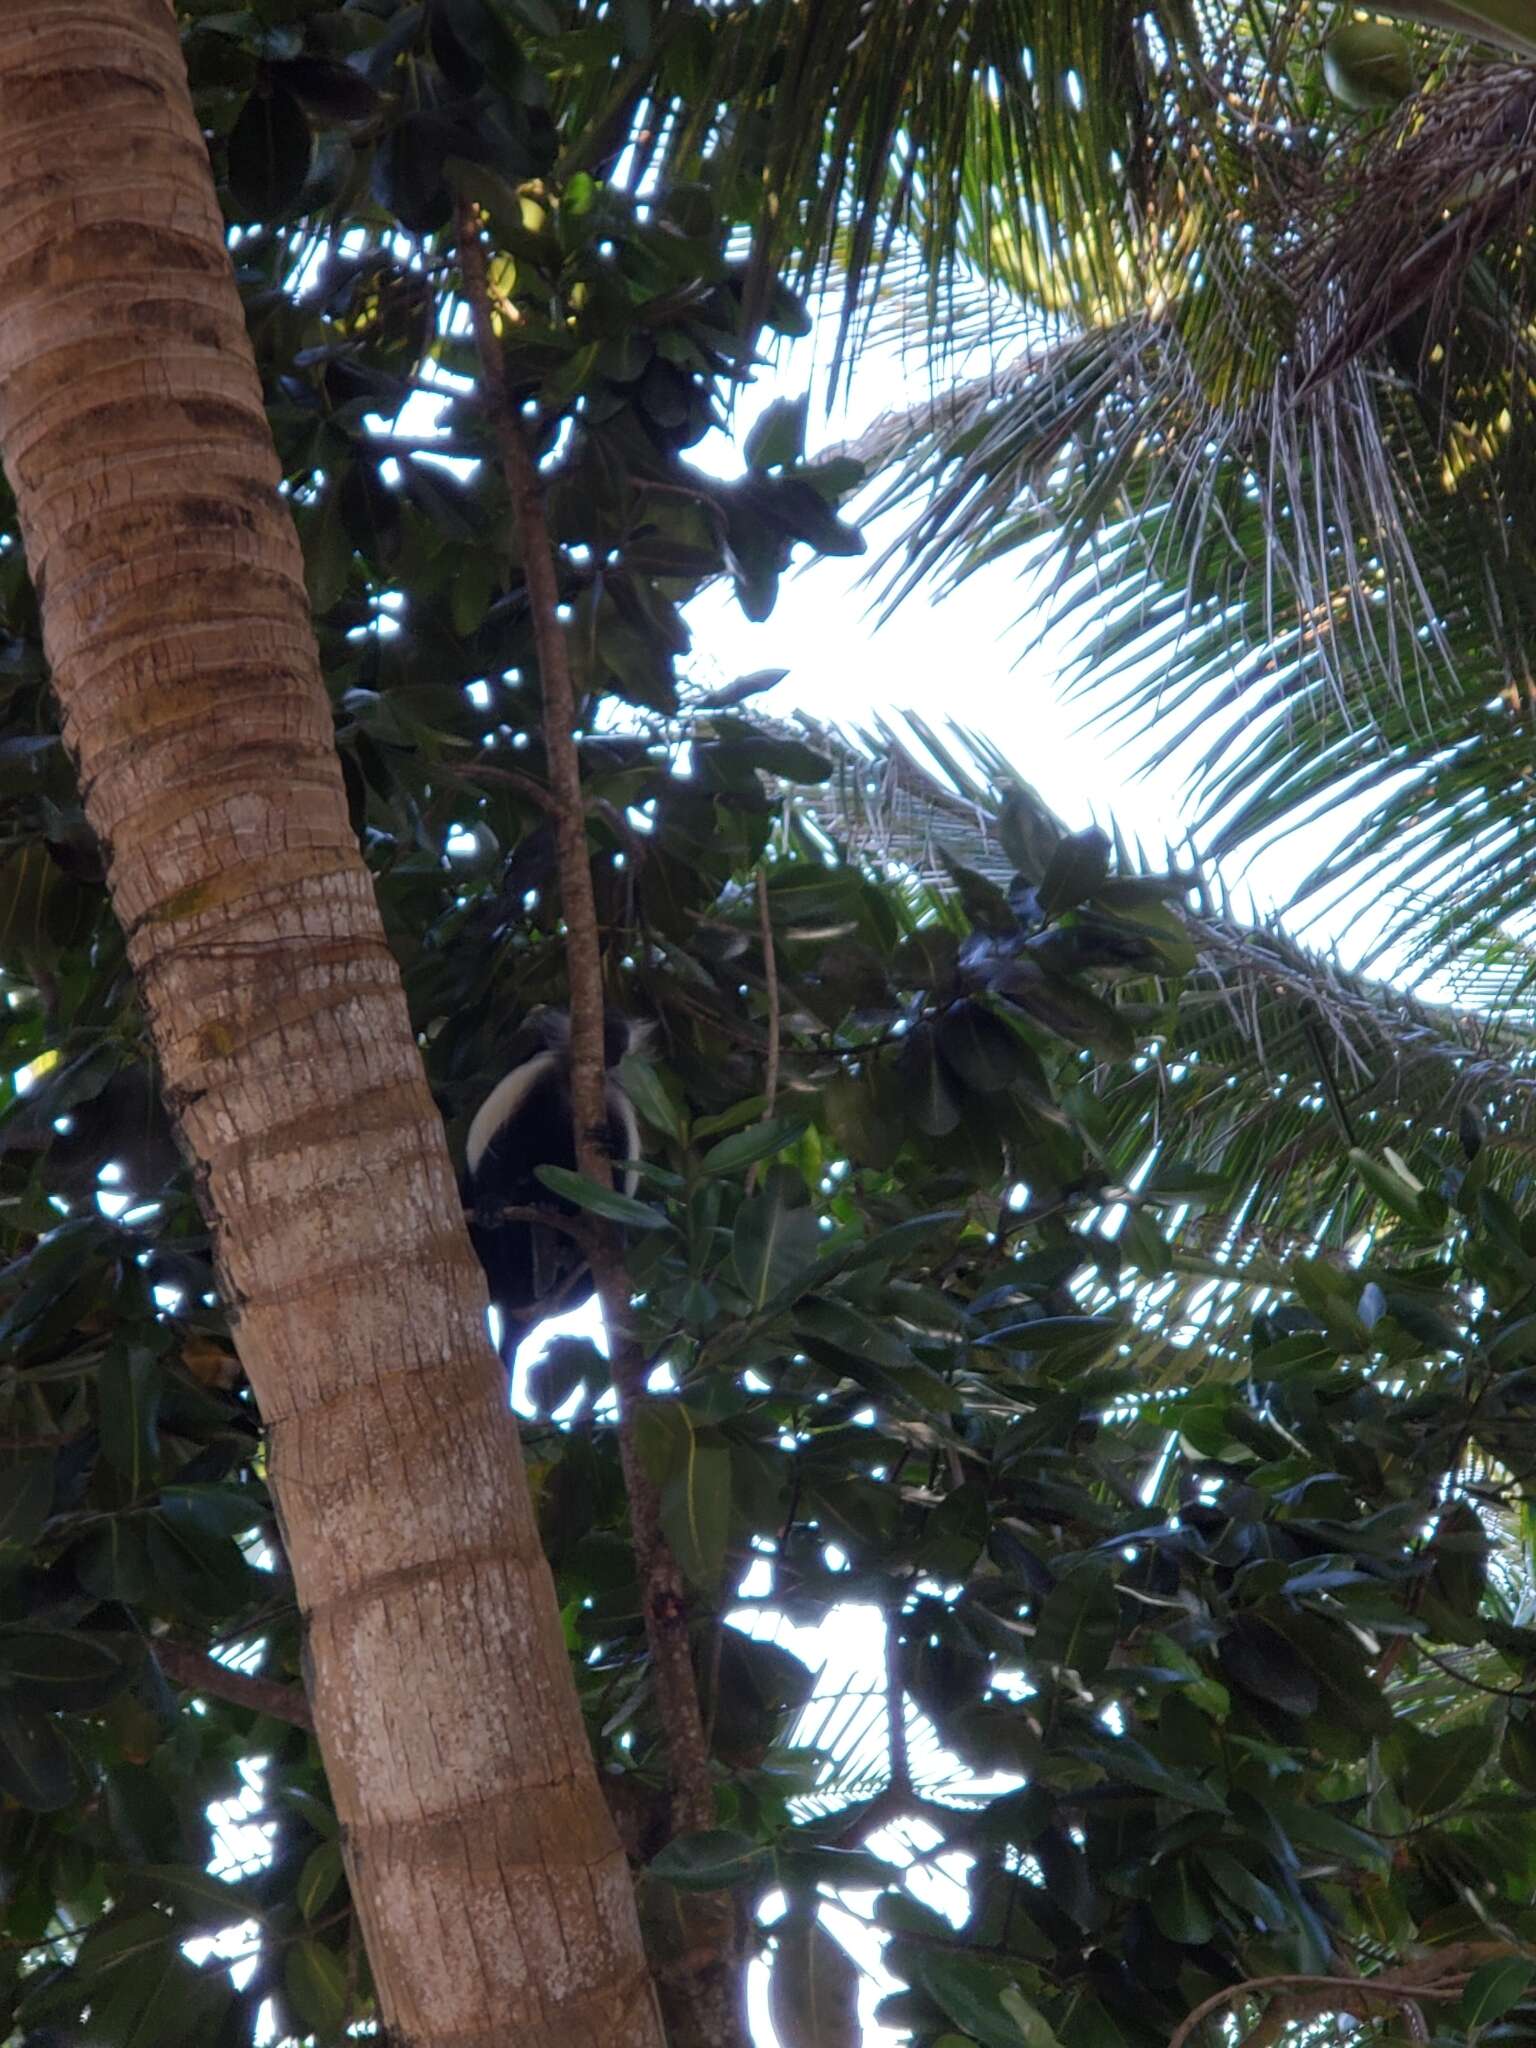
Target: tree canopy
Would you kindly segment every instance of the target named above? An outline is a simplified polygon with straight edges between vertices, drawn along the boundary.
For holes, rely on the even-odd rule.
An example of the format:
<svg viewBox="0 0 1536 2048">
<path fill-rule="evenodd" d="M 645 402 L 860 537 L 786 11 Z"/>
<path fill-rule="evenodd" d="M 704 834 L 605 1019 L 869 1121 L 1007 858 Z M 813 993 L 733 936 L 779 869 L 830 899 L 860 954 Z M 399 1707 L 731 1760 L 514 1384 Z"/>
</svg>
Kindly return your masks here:
<svg viewBox="0 0 1536 2048">
<path fill-rule="evenodd" d="M 837 1898 L 877 1925 L 897 1990 L 878 2015 L 924 2048 L 1154 2048 L 1238 2013 L 1252 2041 L 1338 2014 L 1400 2040 L 1532 2027 L 1536 1649 L 1529 1594 L 1536 1241 L 1528 1178 L 1529 1034 L 1418 1004 L 1223 916 L 1197 872 L 1157 873 L 1099 832 L 1073 834 L 983 740 L 930 733 L 927 769 L 886 734 L 843 735 L 755 714 L 770 669 L 718 690 L 689 681 L 687 600 L 720 577 L 765 627 L 791 561 L 859 551 L 854 457 L 817 458 L 805 403 L 774 407 L 721 483 L 688 458 L 774 340 L 805 331 L 807 284 L 840 264 L 856 349 L 866 291 L 909 249 L 940 304 L 994 213 L 1078 225 L 1103 283 L 1157 182 L 1107 208 L 1106 152 L 1170 178 L 1181 122 L 1276 68 L 1254 31 L 1224 75 L 1182 10 L 938 7 L 569 8 L 528 0 L 355 4 L 180 12 L 306 570 L 347 789 L 435 1093 L 456 1143 L 528 1008 L 565 992 L 564 917 L 532 614 L 453 239 L 473 208 L 509 396 L 538 434 L 561 612 L 581 700 L 580 759 L 607 993 L 656 1025 L 652 1055 L 625 1067 L 647 1140 L 637 1197 L 565 1188 L 621 1231 L 649 1383 L 637 1439 L 685 1585 L 718 1824 L 677 1831 L 604 1355 L 584 1339 L 555 1344 L 529 1376 L 524 1448 L 594 1753 L 633 1862 L 653 1969 L 677 1974 L 698 1895 L 740 1900 L 739 1964 L 768 1949 L 781 2048 L 843 2048 L 857 2039 L 855 1970 L 819 1909 Z M 0 1020 L 0 1999 L 15 2043 L 247 2043 L 269 1999 L 288 2035 L 339 2044 L 376 2011 L 302 1686 L 301 1630 L 268 1497 L 261 1436 L 48 690 L 35 606 L 8 502 L 0 561 Z M 1205 534 L 1116 376 L 1151 359 L 1147 309 L 1121 306 L 974 402 L 961 440 L 917 429 L 943 471 L 924 567 L 982 544 L 946 526 L 1015 433 L 1038 489 L 991 545 L 1081 514 L 1133 604 L 1105 633 L 1143 649 L 1197 590 L 1190 688 L 1251 639 L 1331 705 L 1329 660 L 1275 653 L 1273 497 L 1252 503 L 1255 451 L 1212 423 L 1280 419 L 1253 395 L 1194 406 L 1221 488 L 1198 494 L 1227 551 L 1204 585 Z M 774 1634 L 853 1605 L 881 1615 L 875 1748 L 851 1756 L 812 1672 Z M 1232 353 L 1231 301 L 1190 286 L 1179 346 Z M 1338 743 L 1280 745 L 1278 723 L 1241 772 L 1323 777 Z M 1445 120 L 1514 106 L 1524 69 L 1448 84 Z M 1358 135 L 1349 175 L 1417 146 L 1407 111 Z M 968 1888 L 959 1922 L 924 1902 L 921 1873 L 953 1855 Z M 215 1850 L 208 1809 L 244 1797 L 263 1846 Z M 1463 594 L 1516 633 L 1518 579 L 1495 573 Z M 1359 542 L 1325 532 L 1326 580 L 1355 583 Z M 1281 116 L 1245 107 L 1251 149 L 1267 150 Z M 1390 463 L 1400 450 L 1374 413 L 1358 444 Z M 1498 489 L 1524 488 L 1511 428 Z M 207 1946 L 237 1927 L 241 1969 Z"/>
</svg>

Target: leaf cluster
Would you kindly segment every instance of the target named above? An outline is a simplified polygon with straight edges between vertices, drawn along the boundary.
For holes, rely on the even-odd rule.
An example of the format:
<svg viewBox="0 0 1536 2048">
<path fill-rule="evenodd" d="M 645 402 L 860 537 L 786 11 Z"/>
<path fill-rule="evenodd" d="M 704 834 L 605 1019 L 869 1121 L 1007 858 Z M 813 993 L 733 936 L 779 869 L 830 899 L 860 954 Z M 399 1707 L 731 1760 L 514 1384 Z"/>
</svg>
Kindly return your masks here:
<svg viewBox="0 0 1536 2048">
<path fill-rule="evenodd" d="M 183 9 L 189 68 L 216 165 L 282 473 L 300 533 L 347 791 L 451 1139 L 499 1073 L 526 1009 L 563 995 L 561 915 L 525 580 L 455 295 L 459 209 L 484 224 L 508 380 L 540 454 L 583 710 L 582 764 L 609 995 L 655 1023 L 655 1057 L 627 1075 L 648 1139 L 635 1203 L 565 1187 L 622 1222 L 653 1381 L 639 1436 L 687 1586 L 721 1809 L 717 1832 L 668 1841 L 663 1762 L 602 1357 L 568 1341 L 531 1377 L 526 1452 L 591 1738 L 636 1860 L 653 1943 L 689 1887 L 782 1888 L 775 2003 L 803 2026 L 848 2027 L 849 1979 L 814 1918 L 826 1891 L 871 1894 L 903 1992 L 889 2015 L 922 2042 L 1156 2042 L 1212 1988 L 1487 1931 L 1515 1951 L 1529 1939 L 1532 1639 L 1519 1601 L 1536 1242 L 1509 1129 L 1447 1141 L 1434 1177 L 1364 1122 L 1310 1150 L 1352 1194 L 1321 1211 L 1292 1177 L 1281 1239 L 1247 1262 L 1190 1211 L 1241 1222 L 1258 1140 L 1167 1075 L 1227 1066 L 1258 1099 L 1263 1063 L 1185 997 L 1212 954 L 1186 885 L 1054 820 L 1005 776 L 977 804 L 991 858 L 950 828 L 935 859 L 875 857 L 840 796 L 840 750 L 745 713 L 761 675 L 706 700 L 687 681 L 687 599 L 718 576 L 761 618 L 796 550 L 846 554 L 862 544 L 840 515 L 859 466 L 806 460 L 804 407 L 771 411 L 724 482 L 687 459 L 776 333 L 805 327 L 786 269 L 852 218 L 869 257 L 906 75 L 929 86 L 914 164 L 995 119 L 954 49 L 961 11 L 974 64 L 1005 63 L 1025 141 L 1057 132 L 1044 72 L 1024 88 L 1025 8 L 860 11 L 826 8 L 552 10 L 537 0 L 299 5 Z M 26 2035 L 89 2024 L 104 2044 L 244 2043 L 269 1997 L 288 2027 L 336 2043 L 372 2012 L 368 1978 L 313 1741 L 215 1666 L 193 1704 L 166 1676 L 173 1646 L 298 1685 L 299 1631 L 209 1243 L 160 1103 L 143 1023 L 45 685 L 37 619 L 8 502 L 0 505 L 0 960 L 7 1075 L 0 1121 L 0 2024 Z M 887 1664 L 865 1705 L 828 1696 L 779 1630 L 863 1606 L 880 1614 Z M 867 1838 L 900 1812 L 973 1861 L 965 1925 L 931 1914 Z M 210 1878 L 207 1809 L 248 1789 L 268 1838 L 261 1856 Z M 188 1942 L 249 1920 L 257 1962 L 240 1984 Z M 846 73 L 847 103 L 826 131 L 783 118 Z M 1131 76 L 1099 109 L 1122 142 L 1145 124 Z M 842 1708 L 874 1711 L 872 1752 L 839 1737 Z M 1208 1285 L 1226 1306 L 1209 1334 L 1184 1312 Z M 802 195 L 761 229 L 762 191 Z M 804 199 L 806 153 L 835 170 Z"/>
</svg>

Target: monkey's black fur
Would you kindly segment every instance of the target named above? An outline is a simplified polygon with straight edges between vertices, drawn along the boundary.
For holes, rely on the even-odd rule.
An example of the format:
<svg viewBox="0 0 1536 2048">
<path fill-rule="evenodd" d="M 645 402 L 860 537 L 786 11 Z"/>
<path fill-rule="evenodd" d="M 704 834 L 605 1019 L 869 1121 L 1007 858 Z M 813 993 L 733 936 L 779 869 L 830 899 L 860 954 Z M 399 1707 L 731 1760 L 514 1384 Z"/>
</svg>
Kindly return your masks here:
<svg viewBox="0 0 1536 2048">
<path fill-rule="evenodd" d="M 536 1178 L 539 1166 L 576 1169 L 570 1082 L 569 1019 L 564 1011 L 544 1009 L 530 1017 L 532 1051 L 503 1077 L 478 1110 L 469 1128 L 461 1193 L 470 1221 L 470 1233 L 502 1322 L 501 1352 L 509 1367 L 523 1337 L 540 1319 L 581 1306 L 592 1294 L 591 1280 L 578 1241 L 565 1230 L 501 1216 L 504 1209 L 536 1207 L 560 1215 L 575 1215 L 575 1209 Z M 619 1163 L 638 1158 L 638 1129 L 634 1110 L 613 1071 L 640 1036 L 628 1019 L 610 1011 L 604 1018 L 605 1102 L 607 1117 L 602 1139 L 615 1166 L 615 1185 L 632 1194 L 638 1175 Z"/>
</svg>

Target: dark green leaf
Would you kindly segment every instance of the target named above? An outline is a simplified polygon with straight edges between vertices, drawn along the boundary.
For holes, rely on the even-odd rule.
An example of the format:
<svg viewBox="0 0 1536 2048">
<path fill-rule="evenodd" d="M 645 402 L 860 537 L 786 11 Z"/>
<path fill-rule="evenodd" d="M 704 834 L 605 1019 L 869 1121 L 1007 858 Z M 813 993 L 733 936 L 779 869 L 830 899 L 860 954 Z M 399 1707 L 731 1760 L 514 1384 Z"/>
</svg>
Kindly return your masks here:
<svg viewBox="0 0 1536 2048">
<path fill-rule="evenodd" d="M 1125 1015 L 1086 989 L 1060 975 L 1050 974 L 1030 961 L 1015 961 L 995 979 L 996 989 L 1046 1028 L 1069 1043 L 1088 1047 L 1109 1059 L 1129 1059 L 1135 1048 L 1135 1035 Z"/>
<path fill-rule="evenodd" d="M 550 0 L 508 0 L 508 4 L 537 35 L 552 37 L 559 36 L 562 26 L 561 20 Z"/>
<path fill-rule="evenodd" d="M 769 1988 L 770 2016 L 780 2043 L 794 2043 L 796 2048 L 858 2048 L 864 2036 L 857 2009 L 861 1971 L 812 1909 L 781 1920 L 774 1928 L 774 1953 Z"/>
<path fill-rule="evenodd" d="M 1319 1686 L 1319 1711 L 1325 1717 L 1362 1736 L 1382 1736 L 1392 1732 L 1393 1714 L 1381 1688 L 1366 1668 L 1354 1639 L 1340 1628 L 1297 1608 L 1277 1609 L 1275 1625 L 1315 1673 Z M 1323 1575 L 1328 1582 L 1337 1582 L 1338 1574 L 1330 1572 Z"/>
<path fill-rule="evenodd" d="M 944 1413 L 954 1404 L 954 1392 L 942 1378 L 919 1364 L 911 1350 L 895 1332 L 836 1296 L 826 1294 L 805 1296 L 795 1305 L 795 1326 L 810 1351 L 829 1356 L 864 1385 L 874 1375 L 922 1406 Z"/>
<path fill-rule="evenodd" d="M 75 1568 L 82 1587 L 99 1599 L 132 1603 L 144 1599 L 149 1586 L 149 1565 L 144 1531 L 137 1523 L 122 1517 L 114 1517 L 75 1552 Z"/>
<path fill-rule="evenodd" d="M 771 498 L 764 500 L 763 509 L 767 517 L 824 556 L 856 556 L 865 552 L 865 542 L 859 530 L 836 515 L 819 492 L 808 483 L 793 477 L 775 480 Z"/>
<path fill-rule="evenodd" d="M 645 1059 L 627 1058 L 622 1064 L 620 1077 L 625 1090 L 643 1121 L 654 1129 L 678 1141 L 685 1136 L 686 1120 L 655 1066 Z"/>
<path fill-rule="evenodd" d="M 1193 1859 L 1180 1857 L 1158 1866 L 1154 1873 L 1150 1896 L 1151 1911 L 1158 1929 L 1168 1940 L 1185 1945 L 1199 1947 L 1211 1940 L 1215 1925 L 1210 1907 L 1196 1876 Z"/>
<path fill-rule="evenodd" d="M 665 1230 L 671 1227 L 665 1214 L 612 1188 L 604 1188 L 567 1169 L 543 1165 L 537 1171 L 537 1178 L 554 1193 L 578 1208 L 633 1229 L 650 1231 Z"/>
<path fill-rule="evenodd" d="M 1455 2012 L 1455 2019 L 1469 2030 L 1488 2026 L 1500 2018 L 1521 2000 L 1536 1973 L 1536 1965 L 1519 1956 L 1512 1955 L 1491 1960 L 1474 1970 L 1466 1985 L 1461 2001 Z"/>
<path fill-rule="evenodd" d="M 1042 2021 L 1043 2031 L 1024 2031 L 1015 2011 L 1010 2010 L 1009 1995 L 1024 1997 L 1016 1975 L 1002 1967 L 958 1953 L 929 1949 L 903 1954 L 903 1965 L 911 1970 L 913 1980 L 966 2034 L 985 2048 L 1051 2048 L 1055 2037 Z"/>
<path fill-rule="evenodd" d="M 991 1346 L 1016 1350 L 1044 1351 L 1080 1346 L 1091 1347 L 1095 1353 L 1101 1352 L 1109 1343 L 1127 1335 L 1127 1325 L 1115 1316 L 1082 1315 L 1078 1316 L 1048 1316 L 1009 1324 L 977 1340 Z"/>
<path fill-rule="evenodd" d="M 770 1157 L 794 1142 L 806 1128 L 806 1119 L 799 1117 L 776 1117 L 748 1128 L 722 1140 L 705 1154 L 699 1165 L 700 1172 L 707 1175 L 731 1175 L 755 1161 Z"/>
<path fill-rule="evenodd" d="M 160 1902 L 172 1908 L 179 1928 L 219 1932 L 245 1919 L 262 1917 L 259 1889 L 247 1883 L 233 1882 L 193 1864 L 151 1864 L 138 1867 L 124 1881 L 145 1888 Z"/>
<path fill-rule="evenodd" d="M 75 1795 L 76 1777 L 70 1748 L 54 1720 L 44 1712 L 22 1705 L 5 1692 L 0 1692 L 0 1789 L 26 1808 L 38 1812 L 56 1811 L 68 1805 Z"/>
<path fill-rule="evenodd" d="M 732 1236 L 732 1263 L 735 1275 L 750 1307 L 755 1310 L 790 1288 L 816 1265 L 822 1246 L 822 1235 L 815 1211 L 803 1204 L 791 1206 L 775 1192 L 766 1192 L 745 1200 L 738 1210 Z"/>
<path fill-rule="evenodd" d="M 272 64 L 268 69 L 274 81 L 297 99 L 319 120 L 347 123 L 369 119 L 379 107 L 379 95 L 358 70 L 344 63 L 328 58 L 302 55 Z"/>
<path fill-rule="evenodd" d="M 172 1519 L 192 1524 L 210 1534 L 239 1538 L 247 1536 L 261 1521 L 264 1507 L 247 1493 L 232 1486 L 217 1486 L 209 1484 L 163 1485 L 159 1498 L 162 1512 Z"/>
<path fill-rule="evenodd" d="M 833 771 L 833 765 L 827 757 L 803 742 L 770 736 L 755 736 L 748 751 L 752 767 L 785 782 L 808 786 L 826 783 Z"/>
<path fill-rule="evenodd" d="M 103 1706 L 128 1680 L 129 1672 L 114 1649 L 97 1637 L 51 1629 L 17 1629 L 0 1631 L 0 1687 L 12 1694 L 20 1705 L 47 1711 L 88 1711 Z"/>
<path fill-rule="evenodd" d="M 1512 1711 L 1507 1721 L 1500 1751 L 1500 1760 L 1502 1767 L 1511 1780 L 1524 1791 L 1536 1794 L 1536 1723 L 1527 1712 Z"/>
<path fill-rule="evenodd" d="M 0 1469 L 0 1576 L 17 1568 L 29 1554 L 46 1521 L 54 1492 L 54 1466 L 52 1457 L 43 1455 L 21 1458 Z"/>
<path fill-rule="evenodd" d="M 1268 1812 L 1292 1841 L 1322 1853 L 1345 1867 L 1361 1864 L 1380 1866 L 1388 1860 L 1388 1848 L 1323 1806 L 1306 1805 L 1267 1794 L 1265 1803 Z"/>
<path fill-rule="evenodd" d="M 1084 1565 L 1061 1578 L 1042 1604 L 1033 1647 L 1034 1655 L 1045 1662 L 1073 1670 L 1085 1683 L 1104 1672 L 1119 1636 L 1119 1603 L 1113 1580 L 1105 1569 Z"/>
<path fill-rule="evenodd" d="M 1122 1782 L 1205 1812 L 1225 1812 L 1227 1803 L 1211 1787 L 1188 1772 L 1172 1769 L 1145 1747 L 1125 1736 L 1113 1742 L 1074 1745 L 1075 1754 L 1101 1768 L 1111 1780 Z"/>
<path fill-rule="evenodd" d="M 803 456 L 809 397 L 802 396 L 795 399 L 781 399 L 771 402 L 748 433 L 743 444 L 743 456 L 749 468 L 762 472 L 797 464 Z"/>
<path fill-rule="evenodd" d="M 1317 1676 L 1276 1629 L 1254 1616 L 1239 1616 L 1219 1644 L 1219 1656 L 1224 1675 L 1245 1691 L 1303 1718 L 1315 1712 L 1320 1696 Z"/>
<path fill-rule="evenodd" d="M 312 1939 L 302 1938 L 289 1947 L 284 1965 L 284 1984 L 288 1999 L 303 2024 L 323 2036 L 336 2036 L 347 2017 L 349 2008 L 346 1966 L 335 1951 Z"/>
<path fill-rule="evenodd" d="M 275 221 L 283 219 L 298 203 L 310 171 L 314 139 L 299 99 L 281 85 L 276 84 L 250 94 L 229 135 L 227 160 L 229 193 L 235 217 L 243 221 Z"/>
<path fill-rule="evenodd" d="M 78 1960 L 85 1974 L 93 1976 L 152 1957 L 159 1957 L 175 1937 L 174 1925 L 163 1913 L 145 1910 L 128 1913 L 111 1913 L 90 1930 L 81 1946 Z"/>
<path fill-rule="evenodd" d="M 147 1546 L 151 1573 L 158 1592 L 172 1607 L 193 1617 L 222 1619 L 239 1610 L 251 1596 L 251 1570 L 236 1544 L 228 1537 L 212 1536 L 183 1518 L 156 1514 L 147 1519 Z"/>
<path fill-rule="evenodd" d="M 314 1921 L 335 1893 L 345 1874 L 340 1842 L 333 1839 L 321 1843 L 309 1855 L 300 1874 L 296 1890 L 296 1900 L 300 1911 L 306 1921 Z"/>
<path fill-rule="evenodd" d="M 1056 916 L 1075 907 L 1093 894 L 1108 873 L 1110 845 L 1107 835 L 1094 826 L 1082 832 L 1070 834 L 1057 844 L 1037 888 L 1037 896 L 1041 911 L 1047 916 Z"/>
<path fill-rule="evenodd" d="M 1455 1806 L 1467 1794 L 1491 1754 L 1496 1729 L 1486 1723 L 1474 1722 L 1462 1727 L 1435 1731 L 1403 1727 L 1399 1732 L 1406 1753 L 1402 1769 L 1393 1775 L 1406 1811 L 1415 1816 L 1439 1814 Z"/>
<path fill-rule="evenodd" d="M 1423 1223 L 1430 1220 L 1425 1201 L 1425 1190 L 1415 1187 L 1391 1166 L 1380 1161 L 1361 1148 L 1351 1148 L 1348 1156 L 1357 1173 L 1373 1194 L 1395 1214 L 1410 1222 Z"/>
<path fill-rule="evenodd" d="M 0 861 L 0 957 L 45 971 L 88 936 L 99 915 L 100 897 L 65 874 L 43 844 L 36 842 L 21 846 Z"/>
<path fill-rule="evenodd" d="M 1236 1856 L 1225 1850 L 1208 1849 L 1201 1851 L 1199 1860 L 1217 1889 L 1260 1929 L 1273 1935 L 1282 1932 L 1288 1924 L 1288 1908 L 1278 1892 L 1253 1874 Z"/>
<path fill-rule="evenodd" d="M 452 215 L 453 196 L 445 174 L 449 139 L 440 124 L 427 115 L 412 114 L 397 122 L 376 148 L 372 183 L 382 205 L 411 233 L 428 234 L 444 226 Z"/>
<path fill-rule="evenodd" d="M 665 1536 L 687 1579 L 703 1591 L 713 1592 L 718 1583 L 724 1558 L 731 1508 L 731 1459 L 727 1447 L 702 1441 L 697 1431 L 690 1429 L 684 1460 L 673 1471 L 661 1494 L 661 1518 Z"/>
<path fill-rule="evenodd" d="M 981 1093 L 992 1093 L 1013 1085 L 1036 1059 L 1015 1029 L 982 1003 L 968 1000 L 951 1005 L 939 1020 L 936 1029 L 938 1049 L 946 1065 L 964 1086 Z"/>
<path fill-rule="evenodd" d="M 650 1872 L 682 1890 L 726 1890 L 762 1876 L 771 1865 L 771 1853 L 751 1837 L 733 1830 L 717 1829 L 678 1835 L 650 1860 Z"/>
<path fill-rule="evenodd" d="M 162 1370 L 152 1353 L 139 1346 L 114 1347 L 102 1361 L 97 1378 L 102 1454 L 123 1475 L 133 1495 L 140 1495 L 152 1482 L 159 1460 L 158 1408 L 163 1382 Z"/>
<path fill-rule="evenodd" d="M 961 1105 L 955 1089 L 939 1059 L 936 1033 L 922 1026 L 909 1035 L 892 1068 L 905 1118 L 919 1131 L 931 1137 L 941 1137 L 956 1129 L 961 1118 Z"/>
</svg>

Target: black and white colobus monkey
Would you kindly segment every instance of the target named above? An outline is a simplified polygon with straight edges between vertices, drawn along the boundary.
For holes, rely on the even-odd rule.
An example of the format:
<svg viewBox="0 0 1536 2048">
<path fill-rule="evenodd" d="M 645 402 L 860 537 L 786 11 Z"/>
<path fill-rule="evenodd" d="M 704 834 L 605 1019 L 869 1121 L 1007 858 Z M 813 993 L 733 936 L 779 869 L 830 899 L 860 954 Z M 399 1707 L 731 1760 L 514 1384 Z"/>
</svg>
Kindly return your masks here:
<svg viewBox="0 0 1536 2048">
<path fill-rule="evenodd" d="M 542 1008 L 531 1013 L 528 1024 L 536 1050 L 509 1071 L 484 1100 L 469 1126 L 462 1191 L 474 1247 L 488 1278 L 490 1297 L 502 1320 L 501 1351 L 509 1367 L 523 1337 L 539 1320 L 580 1306 L 593 1292 L 578 1240 L 564 1230 L 500 1216 L 507 1207 L 538 1208 L 569 1216 L 576 1210 L 536 1178 L 539 1166 L 576 1169 L 570 1077 L 570 1019 L 565 1011 Z M 604 1016 L 605 1146 L 615 1165 L 615 1184 L 632 1195 L 638 1175 L 632 1163 L 620 1175 L 619 1162 L 635 1162 L 639 1154 L 639 1131 L 634 1109 L 614 1073 L 619 1063 L 643 1039 L 644 1029 L 610 1010 Z"/>
</svg>

